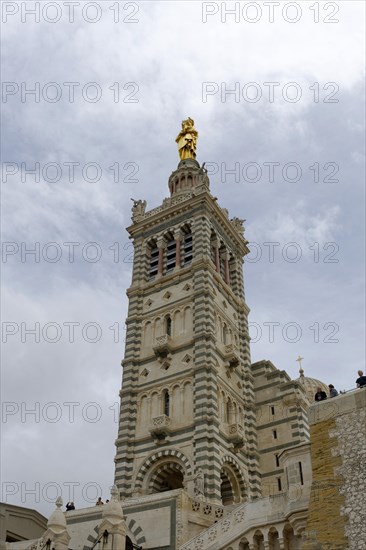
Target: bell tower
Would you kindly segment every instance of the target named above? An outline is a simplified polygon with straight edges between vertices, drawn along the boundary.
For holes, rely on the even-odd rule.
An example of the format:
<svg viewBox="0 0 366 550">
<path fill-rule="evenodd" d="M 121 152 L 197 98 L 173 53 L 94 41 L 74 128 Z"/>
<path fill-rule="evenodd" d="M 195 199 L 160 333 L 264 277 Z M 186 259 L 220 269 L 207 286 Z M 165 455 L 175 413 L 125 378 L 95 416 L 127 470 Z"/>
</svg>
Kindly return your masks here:
<svg viewBox="0 0 366 550">
<path fill-rule="evenodd" d="M 184 120 L 177 140 L 180 162 L 169 178 L 170 195 L 156 208 L 146 211 L 146 201 L 135 200 L 132 209 L 132 225 L 127 229 L 134 244 L 134 259 L 131 285 L 127 292 L 129 300 L 125 355 L 122 362 L 123 372 L 119 429 L 116 442 L 115 481 L 122 499 L 183 488 L 192 496 L 199 496 L 214 503 L 228 505 L 252 499 L 260 495 L 260 481 L 255 423 L 255 410 L 247 318 L 249 310 L 245 302 L 242 266 L 244 256 L 249 252 L 244 235 L 243 221 L 237 218 L 229 219 L 227 210 L 220 207 L 210 192 L 207 171 L 196 160 L 197 133 L 193 119 Z"/>
</svg>

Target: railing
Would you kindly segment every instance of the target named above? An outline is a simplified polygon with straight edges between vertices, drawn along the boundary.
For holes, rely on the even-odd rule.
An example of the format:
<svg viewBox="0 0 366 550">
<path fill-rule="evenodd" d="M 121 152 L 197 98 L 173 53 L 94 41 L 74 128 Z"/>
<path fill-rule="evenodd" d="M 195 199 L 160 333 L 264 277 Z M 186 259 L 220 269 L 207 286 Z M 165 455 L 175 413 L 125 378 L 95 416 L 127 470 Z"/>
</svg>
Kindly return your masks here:
<svg viewBox="0 0 366 550">
<path fill-rule="evenodd" d="M 239 366 L 240 362 L 240 356 L 237 347 L 233 344 L 229 344 L 224 346 L 224 353 L 225 357 L 229 364 L 229 367 L 232 368 Z"/>
<path fill-rule="evenodd" d="M 164 439 L 170 432 L 171 418 L 164 414 L 159 416 L 152 418 L 149 430 L 151 434 L 159 439 Z"/>
<path fill-rule="evenodd" d="M 347 390 L 341 390 L 339 391 L 339 395 L 342 395 L 358 391 L 360 389 L 365 389 L 366 387 L 366 385 L 365 385 L 358 388 L 354 388 Z"/>
<path fill-rule="evenodd" d="M 147 218 L 152 216 L 160 212 L 169 207 L 174 205 L 185 201 L 189 199 L 193 196 L 193 192 L 187 192 L 183 195 L 180 195 L 175 197 L 164 199 L 163 203 L 162 205 L 151 210 L 143 214 L 142 219 Z"/>
<path fill-rule="evenodd" d="M 167 368 L 169 367 L 172 356 L 171 337 L 167 335 L 163 335 L 155 339 L 155 343 L 153 349 L 155 355 L 157 359 L 162 365 L 163 367 Z"/>
<path fill-rule="evenodd" d="M 359 388 L 355 388 L 346 391 L 344 390 L 334 397 L 329 397 L 320 401 L 314 401 L 309 408 L 308 419 L 309 417 L 309 423 L 312 424 L 337 417 L 341 414 L 348 412 L 359 402 L 359 406 L 366 406 L 366 386 Z"/>
<path fill-rule="evenodd" d="M 264 497 L 251 502 L 247 502 L 240 505 L 210 527 L 202 532 L 179 547 L 179 550 L 208 550 L 211 548 L 224 548 L 233 543 L 235 540 L 245 536 L 249 531 L 271 524 L 278 519 L 278 512 L 280 508 L 283 516 L 290 512 L 294 513 L 307 509 L 309 497 L 308 495 L 298 498 L 298 506 L 294 507 L 294 501 L 288 498 L 288 506 L 286 507 L 287 492 L 281 494 L 268 497 Z"/>
<path fill-rule="evenodd" d="M 359 391 L 361 389 L 365 389 L 366 387 L 366 385 L 365 385 L 358 388 L 353 388 L 345 390 L 340 390 L 337 396 L 334 396 L 336 397 L 340 397 L 340 396 L 348 394 Z M 334 399 L 334 397 L 330 397 L 327 397 L 327 399 Z M 320 402 L 315 402 L 318 403 Z"/>
<path fill-rule="evenodd" d="M 34 542 L 29 546 L 27 550 L 51 550 L 51 546 L 52 542 L 50 538 L 49 539 L 48 537 L 46 541 L 43 535 L 40 539 L 35 542 Z"/>
<path fill-rule="evenodd" d="M 158 429 L 167 427 L 170 425 L 171 419 L 171 418 L 164 414 L 165 415 L 162 415 L 155 417 L 152 418 L 152 428 L 158 428 Z"/>
<path fill-rule="evenodd" d="M 217 543 L 220 536 L 227 533 L 230 529 L 232 530 L 235 525 L 241 524 L 245 517 L 245 508 L 247 507 L 247 503 L 245 503 L 229 514 L 221 519 L 217 520 L 213 525 L 178 548 L 181 550 L 194 550 L 198 549 L 202 550 L 207 549 L 215 542 Z"/>
<path fill-rule="evenodd" d="M 244 431 L 241 425 L 237 423 L 233 423 L 228 425 L 227 429 L 228 437 L 229 440 L 237 444 L 242 443 L 244 440 Z"/>
<path fill-rule="evenodd" d="M 155 346 L 158 347 L 168 346 L 170 342 L 170 336 L 166 335 L 162 335 L 164 336 L 157 337 L 155 340 Z"/>
<path fill-rule="evenodd" d="M 100 542 L 103 537 L 104 534 L 103 533 L 99 535 L 95 541 L 92 547 L 91 546 L 91 550 L 95 550 L 94 549 L 99 542 Z"/>
</svg>

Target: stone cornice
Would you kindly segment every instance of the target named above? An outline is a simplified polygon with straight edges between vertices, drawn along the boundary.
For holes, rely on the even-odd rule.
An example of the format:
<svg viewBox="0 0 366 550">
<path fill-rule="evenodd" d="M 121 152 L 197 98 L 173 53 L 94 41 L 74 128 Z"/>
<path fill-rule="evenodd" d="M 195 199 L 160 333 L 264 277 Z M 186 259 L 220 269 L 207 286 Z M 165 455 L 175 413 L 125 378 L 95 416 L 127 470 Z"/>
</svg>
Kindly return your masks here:
<svg viewBox="0 0 366 550">
<path fill-rule="evenodd" d="M 189 266 L 181 268 L 179 272 L 163 276 L 157 280 L 149 282 L 145 282 L 140 286 L 132 286 L 125 292 L 130 299 L 133 296 L 144 298 L 149 295 L 152 290 L 156 291 L 163 290 L 165 287 L 170 288 L 173 281 L 176 282 L 191 281 L 196 270 L 203 268 L 208 269 L 214 278 L 214 281 L 217 285 L 218 290 L 224 294 L 227 300 L 234 302 L 233 307 L 247 315 L 250 313 L 250 309 L 246 303 L 240 298 L 236 296 L 231 288 L 221 277 L 216 271 L 210 260 L 203 258 L 196 258 Z M 188 296 L 191 298 L 195 295 L 200 295 L 201 291 L 193 292 Z M 212 295 L 211 288 L 206 291 Z M 130 319 L 136 316 L 129 316 L 128 319 Z"/>
<path fill-rule="evenodd" d="M 194 370 L 192 367 L 179 373 L 175 373 L 171 377 L 171 379 L 164 378 L 152 380 L 149 382 L 144 383 L 139 385 L 135 392 L 140 394 L 151 391 L 157 388 L 167 387 L 176 383 L 183 382 L 189 382 L 193 383 L 194 377 Z M 140 399 L 140 395 L 138 395 L 138 399 Z"/>
</svg>

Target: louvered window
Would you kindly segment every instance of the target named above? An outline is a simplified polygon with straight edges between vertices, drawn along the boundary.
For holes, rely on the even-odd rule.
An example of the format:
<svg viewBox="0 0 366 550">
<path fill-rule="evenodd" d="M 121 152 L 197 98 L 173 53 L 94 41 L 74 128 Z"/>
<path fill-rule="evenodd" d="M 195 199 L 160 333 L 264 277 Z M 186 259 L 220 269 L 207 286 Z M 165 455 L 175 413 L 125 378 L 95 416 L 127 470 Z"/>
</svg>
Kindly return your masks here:
<svg viewBox="0 0 366 550">
<path fill-rule="evenodd" d="M 182 267 L 187 265 L 191 263 L 193 256 L 193 246 L 192 233 L 190 232 L 185 234 L 182 241 L 181 258 L 181 265 Z"/>
<path fill-rule="evenodd" d="M 166 250 L 166 273 L 169 273 L 173 271 L 176 265 L 176 242 L 175 240 L 171 240 L 167 243 Z"/>
<path fill-rule="evenodd" d="M 152 279 L 157 275 L 158 271 L 159 251 L 158 247 L 155 247 L 151 249 L 150 262 L 149 279 Z"/>
</svg>

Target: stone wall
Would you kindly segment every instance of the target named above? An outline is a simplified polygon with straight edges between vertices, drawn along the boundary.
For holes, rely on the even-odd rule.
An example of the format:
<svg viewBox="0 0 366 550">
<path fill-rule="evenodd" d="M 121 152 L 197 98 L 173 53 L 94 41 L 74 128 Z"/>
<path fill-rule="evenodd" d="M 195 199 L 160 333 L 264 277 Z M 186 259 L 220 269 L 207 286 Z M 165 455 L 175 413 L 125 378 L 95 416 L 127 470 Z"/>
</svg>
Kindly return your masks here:
<svg viewBox="0 0 366 550">
<path fill-rule="evenodd" d="M 37 511 L 32 509 L 0 502 L 0 542 L 11 541 L 19 541 L 36 539 L 43 534 L 47 527 L 47 519 Z"/>
<path fill-rule="evenodd" d="M 365 550 L 366 544 L 366 389 L 363 389 L 315 404 L 309 409 L 311 436 L 311 451 L 313 476 L 307 528 L 304 550 Z"/>
<path fill-rule="evenodd" d="M 345 533 L 348 539 L 350 548 L 360 550 L 366 549 L 366 431 L 366 409 L 362 408 L 340 417 L 336 419 L 336 428 L 330 432 L 332 437 L 337 437 L 338 441 L 338 446 L 335 452 L 341 459 L 342 463 L 338 470 L 338 474 L 343 477 L 343 483 L 340 491 L 345 501 L 345 503 L 340 512 L 349 519 L 346 525 Z M 365 394 L 366 390 L 360 390 Z"/>
</svg>

